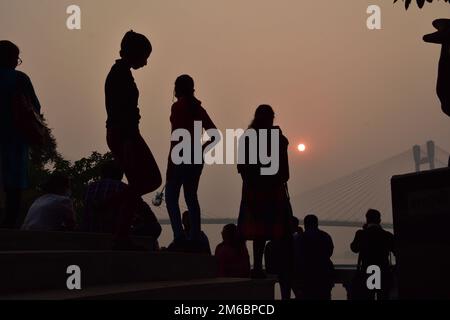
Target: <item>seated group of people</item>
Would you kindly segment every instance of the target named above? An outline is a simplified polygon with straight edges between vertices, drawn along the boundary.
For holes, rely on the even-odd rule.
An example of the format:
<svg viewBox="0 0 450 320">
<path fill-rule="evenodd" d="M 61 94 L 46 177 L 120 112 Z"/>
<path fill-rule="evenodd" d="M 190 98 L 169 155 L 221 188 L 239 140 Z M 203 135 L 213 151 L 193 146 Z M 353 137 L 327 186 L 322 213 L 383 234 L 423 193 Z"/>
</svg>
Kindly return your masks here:
<svg viewBox="0 0 450 320">
<path fill-rule="evenodd" d="M 76 231 L 94 233 L 113 233 L 116 227 L 121 203 L 120 195 L 129 187 L 122 181 L 124 173 L 114 161 L 108 161 L 102 167 L 100 180 L 93 182 L 87 186 L 84 198 L 84 209 L 81 217 L 77 219 L 70 193 L 71 186 L 69 177 L 62 173 L 53 173 L 42 187 L 43 195 L 35 200 L 28 211 L 21 229 L 32 231 Z M 136 236 L 146 236 L 154 239 L 154 244 L 157 248 L 157 240 L 162 232 L 162 228 L 150 207 L 143 199 L 139 198 L 136 205 L 137 209 L 133 221 L 132 234 Z"/>
</svg>

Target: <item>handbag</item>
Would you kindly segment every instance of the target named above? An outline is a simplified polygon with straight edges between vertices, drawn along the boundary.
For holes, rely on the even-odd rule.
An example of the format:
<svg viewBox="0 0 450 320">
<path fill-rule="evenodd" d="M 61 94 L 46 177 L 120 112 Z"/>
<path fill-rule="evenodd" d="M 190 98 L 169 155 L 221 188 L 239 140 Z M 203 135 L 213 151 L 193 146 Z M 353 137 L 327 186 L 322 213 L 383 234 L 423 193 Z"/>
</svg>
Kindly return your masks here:
<svg viewBox="0 0 450 320">
<path fill-rule="evenodd" d="M 14 127 L 20 132 L 26 143 L 32 146 L 41 146 L 45 144 L 48 131 L 47 127 L 41 115 L 35 111 L 35 109 L 29 97 L 19 90 L 14 93 L 12 100 L 12 115 Z"/>
</svg>

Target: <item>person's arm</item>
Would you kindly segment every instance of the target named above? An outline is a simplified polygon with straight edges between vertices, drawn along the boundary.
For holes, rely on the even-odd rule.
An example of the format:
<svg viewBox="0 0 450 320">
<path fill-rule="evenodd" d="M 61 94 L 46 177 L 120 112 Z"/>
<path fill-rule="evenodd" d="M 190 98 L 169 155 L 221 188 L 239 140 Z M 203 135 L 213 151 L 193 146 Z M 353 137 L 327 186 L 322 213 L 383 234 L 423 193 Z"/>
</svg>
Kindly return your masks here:
<svg viewBox="0 0 450 320">
<path fill-rule="evenodd" d="M 389 244 L 388 242 L 389 246 L 389 251 L 392 252 L 393 255 L 396 256 L 395 243 L 394 239 L 394 235 L 392 233 L 388 232 L 388 234 L 389 240 L 388 238 Z"/>
<path fill-rule="evenodd" d="M 182 102 L 178 101 L 172 105 L 171 110 L 170 121 L 173 129 L 186 128 L 187 128 L 186 119 L 189 116 L 184 112 L 186 108 L 183 108 Z"/>
<path fill-rule="evenodd" d="M 206 130 L 210 130 L 212 129 L 217 130 L 217 128 L 205 109 L 201 107 L 201 119 L 203 127 Z M 210 145 L 213 143 L 217 143 L 220 141 L 220 137 L 219 140 L 218 140 L 214 138 L 211 138 L 203 144 L 203 151 L 205 151 L 209 145 Z"/>
<path fill-rule="evenodd" d="M 280 131 L 280 161 L 280 175 L 283 182 L 288 182 L 290 177 L 288 154 L 289 142 L 287 138 L 283 135 L 282 134 L 281 129 Z"/>
<path fill-rule="evenodd" d="M 355 237 L 353 241 L 350 246 L 351 250 L 355 253 L 359 253 L 360 251 L 360 244 L 361 230 L 358 230 L 355 235 Z"/>
<path fill-rule="evenodd" d="M 439 65 L 437 85 L 437 94 L 441 102 L 441 106 L 442 110 L 446 115 L 450 116 L 450 44 L 442 44 L 441 55 Z"/>
<path fill-rule="evenodd" d="M 36 94 L 32 83 L 30 78 L 24 73 L 22 72 L 18 72 L 19 80 L 19 86 L 23 92 L 31 101 L 31 102 L 37 113 L 40 113 L 41 110 L 41 106 L 38 98 Z"/>
<path fill-rule="evenodd" d="M 327 255 L 330 259 L 331 258 L 334 252 L 334 244 L 332 239 L 331 236 L 327 235 L 328 237 L 328 246 L 327 250 L 328 249 Z"/>
</svg>

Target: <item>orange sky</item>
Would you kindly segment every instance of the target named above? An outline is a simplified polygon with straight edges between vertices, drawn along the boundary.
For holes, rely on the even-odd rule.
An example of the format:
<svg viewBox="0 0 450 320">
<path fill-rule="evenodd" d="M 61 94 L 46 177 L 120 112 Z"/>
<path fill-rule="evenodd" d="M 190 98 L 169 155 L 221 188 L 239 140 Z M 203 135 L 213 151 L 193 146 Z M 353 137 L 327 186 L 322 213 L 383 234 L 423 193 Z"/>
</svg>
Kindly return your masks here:
<svg viewBox="0 0 450 320">
<path fill-rule="evenodd" d="M 73 161 L 95 150 L 106 152 L 103 86 L 106 75 L 118 54 L 121 37 L 128 29 L 147 34 L 155 49 L 147 68 L 134 73 L 141 93 L 142 132 L 156 156 L 161 168 L 165 172 L 170 135 L 169 115 L 174 81 L 179 74 L 189 73 L 196 79 L 197 95 L 220 128 L 241 128 L 247 126 L 257 105 L 263 103 L 271 104 L 277 113 L 277 122 L 291 141 L 291 191 L 294 195 L 432 139 L 444 149 L 450 150 L 450 120 L 442 113 L 434 91 L 439 47 L 421 42 L 422 35 L 432 31 L 431 22 L 436 17 L 450 17 L 450 5 L 443 3 L 430 4 L 420 11 L 413 6 L 407 13 L 401 4 L 393 5 L 391 1 L 233 0 L 131 0 L 127 1 L 109 0 L 0 0 L 0 38 L 12 40 L 20 46 L 24 63 L 20 68 L 31 76 L 49 123 L 58 141 L 61 153 Z M 200 189 L 201 202 L 205 210 L 215 216 L 236 217 L 240 193 L 240 179 L 234 166 L 209 168 L 205 170 Z M 77 3 L 82 8 L 82 31 L 69 31 L 66 27 L 66 6 Z M 366 27 L 366 9 L 369 4 L 379 4 L 382 9 L 382 31 L 369 31 Z M 300 156 L 295 147 L 301 142 L 307 144 L 308 151 Z"/>
</svg>

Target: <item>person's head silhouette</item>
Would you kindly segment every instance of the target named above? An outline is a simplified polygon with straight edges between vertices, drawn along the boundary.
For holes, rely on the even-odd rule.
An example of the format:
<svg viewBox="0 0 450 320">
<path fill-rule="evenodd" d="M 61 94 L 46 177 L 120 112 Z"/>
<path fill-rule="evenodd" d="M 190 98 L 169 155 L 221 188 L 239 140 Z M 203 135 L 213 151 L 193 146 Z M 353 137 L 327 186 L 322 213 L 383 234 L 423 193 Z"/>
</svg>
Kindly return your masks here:
<svg viewBox="0 0 450 320">
<path fill-rule="evenodd" d="M 15 44 L 10 41 L 6 40 L 1 40 L 0 43 L 0 67 L 14 69 L 19 65 L 21 64 L 21 60 L 19 57 L 20 52 L 19 48 Z"/>
<path fill-rule="evenodd" d="M 54 172 L 48 177 L 47 181 L 43 184 L 42 189 L 45 193 L 66 196 L 70 195 L 71 185 L 70 177 L 66 174 L 61 172 Z"/>
<path fill-rule="evenodd" d="M 122 180 L 124 176 L 124 172 L 123 171 L 117 162 L 113 160 L 111 160 L 104 163 L 101 168 L 101 178 L 104 179 L 109 179 L 113 180 L 122 181 Z"/>
<path fill-rule="evenodd" d="M 273 127 L 274 122 L 275 114 L 271 106 L 269 105 L 260 105 L 256 110 L 254 119 L 250 127 L 254 129 L 265 129 Z"/>
<path fill-rule="evenodd" d="M 316 215 L 307 215 L 304 219 L 304 223 L 305 231 L 313 231 L 318 229 L 319 223 L 318 219 Z"/>
<path fill-rule="evenodd" d="M 129 64 L 135 70 L 143 67 L 147 65 L 148 60 L 152 52 L 152 46 L 148 38 L 141 34 L 135 32 L 131 30 L 132 31 L 127 32 L 122 40 L 121 45 L 121 49 L 120 54 L 121 58 Z"/>
<path fill-rule="evenodd" d="M 192 77 L 186 74 L 180 76 L 176 79 L 175 84 L 174 94 L 176 98 L 187 97 L 193 97 L 195 92 L 195 86 L 194 81 Z"/>
<path fill-rule="evenodd" d="M 222 232 L 222 237 L 223 241 L 225 244 L 234 245 L 237 241 L 238 237 L 238 233 L 237 226 L 234 224 L 227 224 L 229 225 L 225 225 Z"/>
<path fill-rule="evenodd" d="M 377 210 L 373 209 L 369 209 L 366 214 L 366 221 L 368 225 L 371 224 L 380 224 L 381 222 L 381 213 Z"/>
</svg>

